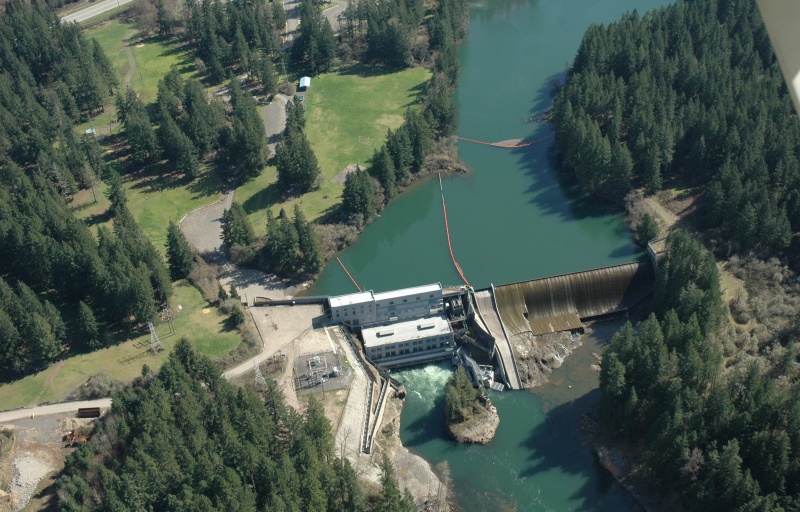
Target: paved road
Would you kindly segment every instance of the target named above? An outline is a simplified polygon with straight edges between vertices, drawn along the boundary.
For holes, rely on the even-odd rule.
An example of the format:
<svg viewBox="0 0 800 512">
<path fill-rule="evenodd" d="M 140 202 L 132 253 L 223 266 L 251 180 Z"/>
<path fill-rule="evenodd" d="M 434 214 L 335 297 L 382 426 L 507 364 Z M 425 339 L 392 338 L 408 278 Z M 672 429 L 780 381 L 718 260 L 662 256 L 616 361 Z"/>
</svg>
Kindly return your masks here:
<svg viewBox="0 0 800 512">
<path fill-rule="evenodd" d="M 84 9 L 62 16 L 62 21 L 69 23 L 70 22 L 81 22 L 131 2 L 133 0 L 104 0 Z"/>
<path fill-rule="evenodd" d="M 10 422 L 25 418 L 29 418 L 32 414 L 37 416 L 57 414 L 76 413 L 79 408 L 92 407 L 99 407 L 102 409 L 109 409 L 111 406 L 111 398 L 104 398 L 95 400 L 87 401 L 68 402 L 15 410 L 0 413 L 0 423 Z"/>
<path fill-rule="evenodd" d="M 340 28 L 339 15 L 344 12 L 348 5 L 348 2 L 343 0 L 337 0 L 337 5 L 324 10 L 322 14 L 328 19 L 335 34 L 338 34 Z"/>
</svg>

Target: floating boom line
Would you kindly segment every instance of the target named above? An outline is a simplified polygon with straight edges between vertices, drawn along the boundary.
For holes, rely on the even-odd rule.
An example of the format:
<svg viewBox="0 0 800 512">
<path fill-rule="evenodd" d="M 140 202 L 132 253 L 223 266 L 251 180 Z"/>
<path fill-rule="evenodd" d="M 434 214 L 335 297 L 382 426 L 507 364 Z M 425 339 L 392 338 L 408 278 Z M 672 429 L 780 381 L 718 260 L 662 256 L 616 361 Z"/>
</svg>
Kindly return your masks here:
<svg viewBox="0 0 800 512">
<path fill-rule="evenodd" d="M 555 135 L 551 135 L 544 138 L 533 141 L 525 142 L 524 139 L 512 139 L 494 143 L 461 137 L 456 137 L 460 140 L 466 141 L 489 146 L 507 149 L 513 149 L 531 146 L 548 140 L 553 138 Z"/>
<path fill-rule="evenodd" d="M 467 286 L 471 288 L 470 284 L 464 275 L 460 266 L 456 261 L 452 247 L 449 229 L 449 225 L 448 220 L 445 201 L 443 193 L 443 187 L 441 177 L 441 173 L 439 173 L 440 189 L 441 193 L 443 210 L 446 232 L 447 240 L 451 258 L 456 269 L 461 278 Z"/>
<path fill-rule="evenodd" d="M 353 283 L 355 285 L 359 292 L 363 291 L 352 276 L 338 256 L 336 258 L 342 268 Z"/>
</svg>

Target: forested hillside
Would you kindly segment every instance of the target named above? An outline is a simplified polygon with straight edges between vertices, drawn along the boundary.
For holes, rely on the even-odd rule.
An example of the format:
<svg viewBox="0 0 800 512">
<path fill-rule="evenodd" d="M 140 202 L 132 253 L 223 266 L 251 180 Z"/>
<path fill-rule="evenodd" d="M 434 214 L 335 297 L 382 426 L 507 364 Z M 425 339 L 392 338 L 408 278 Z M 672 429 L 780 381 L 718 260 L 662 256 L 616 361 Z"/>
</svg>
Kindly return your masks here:
<svg viewBox="0 0 800 512">
<path fill-rule="evenodd" d="M 187 342 L 181 340 L 157 375 L 144 368 L 143 375 L 128 389 L 115 396 L 111 412 L 98 424 L 90 441 L 80 447 L 67 460 L 64 474 L 59 482 L 59 504 L 62 510 L 181 510 L 410 511 L 415 509 L 409 495 L 400 493 L 390 462 L 384 458 L 381 495 L 368 502 L 357 484 L 355 472 L 349 462 L 336 457 L 333 434 L 320 403 L 312 399 L 303 415 L 285 404 L 281 391 L 270 382 L 263 403 L 252 391 L 235 387 L 222 379 L 210 361 L 194 353 Z"/>
<path fill-rule="evenodd" d="M 114 183 L 113 173 L 105 173 L 100 149 L 92 137 L 80 139 L 74 135 L 74 123 L 96 115 L 117 85 L 115 73 L 98 43 L 86 40 L 78 25 L 62 25 L 45 3 L 11 0 L 0 15 L 0 294 L 0 373 L 7 377 L 27 373 L 58 358 L 67 339 L 77 346 L 96 348 L 110 341 L 105 328 L 148 321 L 171 293 L 171 284 L 161 257 L 142 234 L 126 207 L 120 183 L 111 186 L 113 230 L 100 230 L 98 242 L 83 223 L 75 218 L 66 201 L 79 187 L 93 188 L 104 174 Z"/>
<path fill-rule="evenodd" d="M 727 253 L 787 256 L 797 263 L 800 246 L 800 152 L 800 127 L 755 2 L 748 0 L 703 0 L 677 3 L 641 16 L 635 12 L 608 26 L 594 25 L 587 30 L 566 83 L 556 96 L 552 118 L 563 163 L 589 191 L 620 202 L 632 188 L 642 187 L 649 193 L 656 193 L 667 183 L 702 187 L 700 226 Z"/>
<path fill-rule="evenodd" d="M 686 233 L 675 231 L 668 237 L 667 260 L 660 267 L 656 295 L 657 314 L 650 317 L 635 330 L 629 323 L 616 334 L 604 353 L 600 382 L 602 392 L 599 409 L 600 426 L 606 435 L 629 446 L 651 470 L 648 479 L 666 492 L 675 495 L 687 510 L 708 511 L 759 510 L 797 510 L 800 505 L 800 401 L 796 341 L 800 326 L 795 319 L 781 329 L 760 328 L 752 333 L 735 333 L 732 327 L 722 324 L 719 280 L 713 257 Z"/>
</svg>

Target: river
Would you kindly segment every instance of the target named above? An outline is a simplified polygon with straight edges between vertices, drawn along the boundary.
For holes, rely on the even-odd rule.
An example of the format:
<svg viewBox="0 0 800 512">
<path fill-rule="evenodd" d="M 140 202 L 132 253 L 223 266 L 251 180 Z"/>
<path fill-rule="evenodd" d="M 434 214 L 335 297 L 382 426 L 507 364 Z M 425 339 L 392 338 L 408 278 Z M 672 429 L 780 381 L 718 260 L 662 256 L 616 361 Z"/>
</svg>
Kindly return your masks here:
<svg viewBox="0 0 800 512">
<path fill-rule="evenodd" d="M 494 442 L 488 447 L 457 446 L 447 441 L 440 426 L 442 386 L 450 370 L 434 365 L 399 372 L 411 391 L 402 418 L 402 441 L 433 464 L 448 461 L 459 503 L 466 510 L 636 510 L 636 506 L 594 461 L 578 429 L 578 419 L 597 398 L 597 377 L 585 363 L 597 349 L 597 339 L 591 338 L 554 375 L 554 384 L 535 393 L 518 392 L 493 395 L 502 421 Z M 641 256 L 619 214 L 610 211 L 606 204 L 583 194 L 556 174 L 551 163 L 551 140 L 530 147 L 508 150 L 459 141 L 459 156 L 473 171 L 467 175 L 442 177 L 453 249 L 466 278 L 475 288 L 600 267 L 634 260 Z M 609 23 L 635 7 L 641 12 L 668 3 L 660 0 L 496 0 L 470 4 L 470 28 L 460 50 L 461 76 L 456 96 L 460 117 L 459 136 L 491 142 L 520 138 L 539 140 L 553 134 L 550 126 L 523 121 L 544 111 L 551 103 L 552 80 L 560 80 L 577 50 L 584 31 L 592 23 Z M 463 283 L 454 268 L 447 245 L 438 179 L 418 183 L 391 203 L 340 258 L 362 288 L 380 291 L 434 282 L 452 285 Z M 343 294 L 356 290 L 335 260 L 327 266 L 309 294 Z"/>
</svg>

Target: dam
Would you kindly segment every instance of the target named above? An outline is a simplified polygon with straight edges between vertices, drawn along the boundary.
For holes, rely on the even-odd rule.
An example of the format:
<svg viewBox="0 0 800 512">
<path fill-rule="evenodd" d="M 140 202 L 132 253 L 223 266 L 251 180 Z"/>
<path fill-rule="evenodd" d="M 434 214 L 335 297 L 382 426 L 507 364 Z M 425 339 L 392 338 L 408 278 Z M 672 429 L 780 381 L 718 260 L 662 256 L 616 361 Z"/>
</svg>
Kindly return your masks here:
<svg viewBox="0 0 800 512">
<path fill-rule="evenodd" d="M 325 305 L 328 322 L 347 326 L 360 339 L 364 354 L 371 364 L 388 370 L 451 358 L 458 347 L 468 345 L 481 350 L 496 364 L 498 378 L 508 389 L 520 389 L 524 387 L 517 363 L 513 342 L 518 336 L 534 341 L 540 336 L 567 331 L 572 334 L 583 332 L 584 322 L 624 314 L 654 291 L 656 253 L 649 245 L 651 259 L 578 272 L 495 286 L 477 290 L 465 286 L 445 287 L 438 283 L 378 293 L 366 291 L 331 297 L 303 298 L 302 302 L 315 300 Z"/>
</svg>

